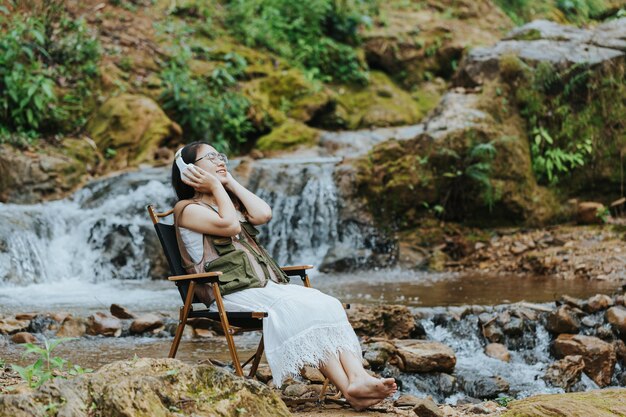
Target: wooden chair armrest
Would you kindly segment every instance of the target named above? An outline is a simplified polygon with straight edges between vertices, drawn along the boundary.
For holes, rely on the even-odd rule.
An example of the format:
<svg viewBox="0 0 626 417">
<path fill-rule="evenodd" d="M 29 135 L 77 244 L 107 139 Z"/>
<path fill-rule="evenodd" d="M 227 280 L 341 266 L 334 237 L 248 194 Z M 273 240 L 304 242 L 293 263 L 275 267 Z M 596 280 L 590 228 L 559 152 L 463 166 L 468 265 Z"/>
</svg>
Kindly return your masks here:
<svg viewBox="0 0 626 417">
<path fill-rule="evenodd" d="M 219 276 L 222 275 L 222 272 L 204 272 L 206 273 L 191 274 L 172 276 L 168 277 L 168 280 L 173 281 L 189 281 L 193 280 L 202 283 L 210 282 L 208 283 L 218 282 Z"/>
<path fill-rule="evenodd" d="M 285 266 L 280 268 L 285 272 L 286 275 L 291 276 L 303 276 L 306 270 L 314 268 L 314 266 L 312 265 L 297 265 L 293 266 Z"/>
</svg>

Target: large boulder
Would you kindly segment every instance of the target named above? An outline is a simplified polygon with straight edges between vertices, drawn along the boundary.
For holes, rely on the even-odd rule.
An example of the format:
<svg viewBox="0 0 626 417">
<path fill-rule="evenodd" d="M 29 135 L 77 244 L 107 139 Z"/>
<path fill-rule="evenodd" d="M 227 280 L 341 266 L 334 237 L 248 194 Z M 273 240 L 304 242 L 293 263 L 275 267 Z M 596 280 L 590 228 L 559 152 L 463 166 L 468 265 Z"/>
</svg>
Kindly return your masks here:
<svg viewBox="0 0 626 417">
<path fill-rule="evenodd" d="M 37 152 L 18 149 L 6 144 L 0 145 L 0 202 L 9 202 L 23 204 L 30 204 L 49 199 L 58 199 L 80 186 L 92 175 L 97 173 L 102 159 L 92 141 L 88 139 L 65 138 L 61 141 L 60 146 L 38 145 Z"/>
<path fill-rule="evenodd" d="M 623 165 L 623 150 L 626 146 L 626 130 L 622 122 L 625 116 L 626 84 L 626 18 L 621 18 L 587 29 L 561 25 L 547 21 L 534 21 L 510 32 L 506 38 L 492 46 L 473 49 L 461 63 L 454 82 L 465 87 L 486 86 L 499 83 L 498 94 L 490 96 L 495 106 L 504 98 L 515 112 L 519 112 L 525 118 L 527 134 L 532 137 L 533 164 L 538 180 L 543 184 L 558 183 L 564 197 L 582 195 L 595 197 L 606 204 L 619 195 L 615 191 L 623 181 L 620 175 Z M 573 159 L 563 165 L 561 157 Z M 598 218 L 591 212 L 593 222 L 599 222 Z"/>
<path fill-rule="evenodd" d="M 511 402 L 507 405 L 508 411 L 501 417 L 549 417 L 556 416 L 579 417 L 615 417 L 626 415 L 626 388 L 595 390 L 586 392 L 546 395 L 539 395 Z"/>
<path fill-rule="evenodd" d="M 414 373 L 435 372 L 437 371 L 452 373 L 456 364 L 456 357 L 454 351 L 449 347 L 439 342 L 423 340 L 397 340 L 393 342 L 397 349 L 396 353 L 397 357 L 395 361 L 402 372 Z"/>
<path fill-rule="evenodd" d="M 409 338 L 416 327 L 414 318 L 408 307 L 399 305 L 389 305 L 379 306 L 352 304 L 351 307 L 347 312 L 349 320 L 356 333 L 361 336 L 379 337 L 403 339 Z"/>
<path fill-rule="evenodd" d="M 96 111 L 87 124 L 86 129 L 102 153 L 110 158 L 108 165 L 114 168 L 121 169 L 136 166 L 144 162 L 151 162 L 158 159 L 155 154 L 159 146 L 172 145 L 180 142 L 182 134 L 180 126 L 171 120 L 167 116 L 154 100 L 145 96 L 126 94 L 121 95 L 110 98 Z"/>
<path fill-rule="evenodd" d="M 106 416 L 169 416 L 185 414 L 201 417 L 233 417 L 241 415 L 242 409 L 247 414 L 260 417 L 291 416 L 283 401 L 268 387 L 259 382 L 238 377 L 227 371 L 210 365 L 191 366 L 175 359 L 143 359 L 116 362 L 106 365 L 93 374 L 84 374 L 69 380 L 59 379 L 49 381 L 37 390 L 22 394 L 9 394 L 0 396 L 0 417 L 44 417 L 49 415 L 46 406 L 56 404 L 56 415 L 75 416 L 99 415 Z"/>
<path fill-rule="evenodd" d="M 549 331 L 556 334 L 565 333 L 578 333 L 581 326 L 580 320 L 572 309 L 572 308 L 567 305 L 562 305 L 556 310 L 548 314 L 547 318 L 546 327 Z"/>
<path fill-rule="evenodd" d="M 581 335 L 561 334 L 555 340 L 552 347 L 556 358 L 563 358 L 570 355 L 581 355 L 585 364 L 584 371 L 593 381 L 601 387 L 604 387 L 610 384 L 616 362 L 616 354 L 614 346 L 596 337 Z"/>
<path fill-rule="evenodd" d="M 533 65 L 542 62 L 548 63 L 557 67 L 569 67 L 576 64 L 595 65 L 606 61 L 622 59 L 626 52 L 626 41 L 624 37 L 626 22 L 626 17 L 618 20 L 600 25 L 594 29 L 587 29 L 568 26 L 544 20 L 538 20 L 512 30 L 504 39 L 491 46 L 474 48 L 467 56 L 457 76 L 465 84 L 482 84 L 487 80 L 497 77 L 503 69 L 501 58 L 507 56 L 517 56 L 523 61 Z"/>
<path fill-rule="evenodd" d="M 403 228 L 415 226 L 419 218 L 434 207 L 441 206 L 445 218 L 456 220 L 477 220 L 493 222 L 539 224 L 553 219 L 559 210 L 554 196 L 547 190 L 538 186 L 533 175 L 528 143 L 521 118 L 514 112 L 504 113 L 491 102 L 491 92 L 486 89 L 481 94 L 462 92 L 450 92 L 445 95 L 436 110 L 424 123 L 424 131 L 414 138 L 407 140 L 390 140 L 375 146 L 367 156 L 358 160 L 357 188 L 366 197 L 373 213 L 383 225 L 391 223 Z"/>
</svg>

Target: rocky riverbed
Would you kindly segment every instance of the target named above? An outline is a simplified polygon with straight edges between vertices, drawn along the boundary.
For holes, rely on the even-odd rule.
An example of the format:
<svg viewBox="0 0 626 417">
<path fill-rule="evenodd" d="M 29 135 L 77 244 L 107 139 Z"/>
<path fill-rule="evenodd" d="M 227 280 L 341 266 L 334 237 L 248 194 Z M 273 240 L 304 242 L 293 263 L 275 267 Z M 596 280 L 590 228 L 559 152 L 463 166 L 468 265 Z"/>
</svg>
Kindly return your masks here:
<svg viewBox="0 0 626 417">
<path fill-rule="evenodd" d="M 353 305 L 348 311 L 349 318 L 362 343 L 365 367 L 375 374 L 395 377 L 399 382 L 401 395 L 380 406 L 377 412 L 400 413 L 412 409 L 425 398 L 437 403 L 442 415 L 469 415 L 482 407 L 482 413 L 498 413 L 499 404 L 543 393 L 576 392 L 597 388 L 626 386 L 626 344 L 626 310 L 623 290 L 612 295 L 598 294 L 587 299 L 564 296 L 555 303 L 534 304 L 524 302 L 494 306 L 476 306 L 413 308 L 400 305 Z M 109 312 L 98 312 L 84 318 L 65 313 L 20 313 L 0 319 L 1 344 L 5 363 L 0 380 L 1 391 L 9 398 L 15 390 L 24 393 L 24 383 L 10 367 L 10 363 L 26 364 L 29 358 L 20 358 L 18 345 L 26 342 L 38 344 L 46 338 L 75 337 L 97 350 L 99 345 L 114 350 L 116 345 L 106 345 L 106 341 L 128 339 L 125 349 L 130 359 L 134 344 L 146 339 L 163 340 L 162 357 L 176 325 L 176 319 L 166 314 L 152 313 L 136 314 L 119 305 L 112 305 Z M 311 407 L 305 400 L 314 400 L 319 394 L 324 377 L 314 368 L 305 368 L 300 377 L 287 382 L 278 393 L 294 411 L 306 413 Z M 213 325 L 205 320 L 193 320 L 186 330 L 182 346 L 200 339 L 226 352 L 226 348 Z M 209 363 L 204 358 L 209 354 L 196 351 L 188 362 L 198 362 L 228 368 L 228 356 L 223 354 Z M 272 388 L 271 372 L 267 366 L 260 366 L 256 378 Z M 237 343 L 243 342 L 252 350 L 256 341 L 240 338 Z M 335 400 L 326 405 L 329 409 L 346 406 Z M 100 368 L 103 363 L 78 363 L 84 367 Z"/>
</svg>

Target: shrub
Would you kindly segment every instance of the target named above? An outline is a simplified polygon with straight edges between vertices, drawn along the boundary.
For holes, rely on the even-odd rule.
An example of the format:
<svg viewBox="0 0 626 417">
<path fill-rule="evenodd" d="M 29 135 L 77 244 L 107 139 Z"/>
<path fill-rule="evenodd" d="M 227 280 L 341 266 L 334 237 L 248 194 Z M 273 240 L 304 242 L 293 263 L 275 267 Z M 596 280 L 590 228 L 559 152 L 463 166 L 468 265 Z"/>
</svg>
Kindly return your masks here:
<svg viewBox="0 0 626 417">
<path fill-rule="evenodd" d="M 236 77 L 241 74 L 246 63 L 239 55 L 228 54 L 223 57 L 225 64 L 215 69 L 206 79 L 193 76 L 187 64 L 192 55 L 191 49 L 182 48 L 180 54 L 167 63 L 161 73 L 161 77 L 164 89 L 160 97 L 163 108 L 183 129 L 188 140 L 207 140 L 221 151 L 235 151 L 248 140 L 249 135 L 254 129 L 248 117 L 249 101 L 236 91 Z"/>
<path fill-rule="evenodd" d="M 84 20 L 70 20 L 61 8 L 60 1 L 55 1 L 27 17 L 18 13 L 6 17 L 0 9 L 0 88 L 0 134 L 6 142 L 15 137 L 30 138 L 40 135 L 73 130 L 82 125 L 89 109 L 85 105 L 92 95 L 92 84 L 98 74 L 99 45 L 96 39 L 89 33 Z"/>
<path fill-rule="evenodd" d="M 333 81 L 363 83 L 367 82 L 367 73 L 366 64 L 360 60 L 352 46 L 359 43 L 358 27 L 369 21 L 369 13 L 376 13 L 375 3 L 371 0 L 342 1 L 328 0 L 295 1 L 287 0 L 233 0 L 228 3 L 227 23 L 232 32 L 247 45 L 255 47 L 264 47 L 309 71 L 314 76 L 325 81 Z"/>
</svg>

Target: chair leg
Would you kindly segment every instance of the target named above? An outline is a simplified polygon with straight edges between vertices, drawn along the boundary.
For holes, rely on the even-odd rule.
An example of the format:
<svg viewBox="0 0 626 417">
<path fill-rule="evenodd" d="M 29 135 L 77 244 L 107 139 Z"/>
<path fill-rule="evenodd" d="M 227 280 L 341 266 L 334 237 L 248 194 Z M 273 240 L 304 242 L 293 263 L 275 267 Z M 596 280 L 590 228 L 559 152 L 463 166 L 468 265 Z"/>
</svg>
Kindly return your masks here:
<svg viewBox="0 0 626 417">
<path fill-rule="evenodd" d="M 258 368 L 264 349 L 264 340 L 263 336 L 262 336 L 258 346 L 252 366 L 249 375 L 250 379 L 254 377 Z"/>
<path fill-rule="evenodd" d="M 184 305 L 179 314 L 179 322 L 174 339 L 172 343 L 168 357 L 170 358 L 174 358 L 176 354 L 180 341 L 182 337 L 187 320 L 190 308 L 193 300 L 195 288 L 195 282 L 191 280 L 188 290 Z"/>
<path fill-rule="evenodd" d="M 216 304 L 218 308 L 218 312 L 220 316 L 220 320 L 227 342 L 228 346 L 235 369 L 236 375 L 243 377 L 243 372 L 236 348 L 233 338 L 231 330 L 225 310 L 218 283 L 213 283 L 213 288 Z"/>
</svg>

